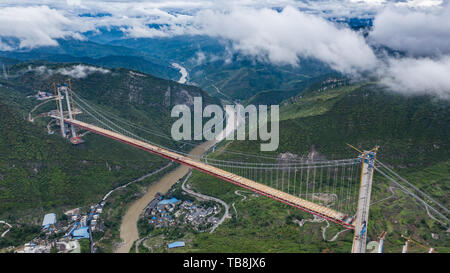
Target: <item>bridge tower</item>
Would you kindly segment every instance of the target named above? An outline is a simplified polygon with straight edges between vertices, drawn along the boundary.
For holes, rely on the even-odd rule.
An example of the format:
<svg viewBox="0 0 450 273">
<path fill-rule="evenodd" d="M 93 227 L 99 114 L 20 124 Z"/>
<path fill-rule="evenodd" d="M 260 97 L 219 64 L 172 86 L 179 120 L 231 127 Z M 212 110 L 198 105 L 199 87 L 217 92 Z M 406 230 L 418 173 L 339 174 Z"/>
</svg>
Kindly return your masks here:
<svg viewBox="0 0 450 273">
<path fill-rule="evenodd" d="M 360 185 L 357 210 L 355 222 L 355 230 L 352 249 L 352 253 L 365 253 L 366 249 L 367 234 L 368 220 L 370 204 L 371 194 L 375 160 L 378 147 L 368 151 L 361 152 L 360 157 L 362 161 L 361 172 Z"/>
<path fill-rule="evenodd" d="M 60 87 L 61 90 L 65 92 L 65 94 L 67 105 L 69 117 L 69 119 L 73 119 L 72 105 L 71 104 L 69 93 L 69 87 L 66 85 L 64 85 Z M 71 125 L 70 124 L 71 130 L 72 138 L 76 138 L 77 137 L 75 129 L 75 126 Z"/>
<path fill-rule="evenodd" d="M 57 115 L 59 115 L 60 126 L 61 132 L 61 137 L 62 135 L 65 139 L 67 137 L 66 130 L 65 130 L 63 106 L 62 101 L 63 97 L 61 94 L 60 86 L 56 87 L 56 83 L 55 85 L 54 83 L 55 95 L 57 99 Z"/>
</svg>

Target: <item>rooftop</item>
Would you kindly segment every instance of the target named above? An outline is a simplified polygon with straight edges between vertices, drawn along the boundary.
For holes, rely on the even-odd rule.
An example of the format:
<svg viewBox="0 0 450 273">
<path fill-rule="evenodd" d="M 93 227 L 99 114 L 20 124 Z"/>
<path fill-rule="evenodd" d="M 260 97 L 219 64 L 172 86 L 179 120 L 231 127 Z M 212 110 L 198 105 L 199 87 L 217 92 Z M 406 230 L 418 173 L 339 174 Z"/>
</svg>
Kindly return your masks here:
<svg viewBox="0 0 450 273">
<path fill-rule="evenodd" d="M 174 197 L 170 199 L 165 199 L 159 202 L 158 201 L 158 205 L 174 204 L 180 201 L 176 198 Z"/>
<path fill-rule="evenodd" d="M 178 242 L 174 242 L 169 244 L 168 245 L 169 250 L 170 248 L 183 247 L 185 246 L 185 242 L 181 241 L 176 241 Z"/>
<path fill-rule="evenodd" d="M 47 227 L 50 225 L 55 224 L 56 222 L 56 214 L 54 213 L 50 213 L 45 215 L 43 221 L 42 226 Z"/>
<path fill-rule="evenodd" d="M 78 229 L 73 231 L 72 236 L 73 238 L 77 239 L 90 238 L 89 233 L 88 227 L 82 227 Z"/>
</svg>

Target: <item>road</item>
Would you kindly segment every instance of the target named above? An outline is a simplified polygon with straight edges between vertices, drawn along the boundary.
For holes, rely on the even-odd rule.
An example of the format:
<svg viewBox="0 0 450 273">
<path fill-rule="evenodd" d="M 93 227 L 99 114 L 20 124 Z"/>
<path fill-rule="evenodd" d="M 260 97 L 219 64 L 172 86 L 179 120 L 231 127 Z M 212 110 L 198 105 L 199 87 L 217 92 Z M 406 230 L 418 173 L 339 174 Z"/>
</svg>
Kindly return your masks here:
<svg viewBox="0 0 450 273">
<path fill-rule="evenodd" d="M 9 228 L 1 234 L 2 239 L 10 230 L 12 226 L 8 223 L 4 221 L 0 221 L 0 224 L 3 224 L 8 226 Z"/>
<path fill-rule="evenodd" d="M 189 189 L 185 186 L 186 180 L 187 182 L 190 177 L 192 172 L 190 171 L 186 178 L 184 180 L 182 184 L 182 190 L 192 195 L 201 199 L 207 200 L 214 201 L 221 204 L 225 207 L 225 212 L 221 219 L 211 228 L 210 233 L 214 232 L 217 227 L 224 222 L 224 221 L 229 215 L 229 207 L 227 203 L 220 199 L 193 191 Z"/>
<path fill-rule="evenodd" d="M 240 194 L 239 192 L 250 194 L 248 193 L 252 193 L 252 192 L 237 190 L 236 189 L 235 194 L 242 197 L 241 202 L 245 200 L 246 200 L 247 196 Z M 238 217 L 238 213 L 235 207 L 235 201 L 234 203 L 233 201 L 232 206 L 236 214 L 236 218 Z"/>
<path fill-rule="evenodd" d="M 168 164 L 163 167 L 152 172 L 141 177 L 126 184 L 118 187 L 110 191 L 103 197 L 102 201 L 104 201 L 115 191 L 119 189 L 125 188 L 131 184 L 142 181 L 147 178 L 156 174 L 169 167 L 173 164 L 173 162 L 169 162 Z"/>
<path fill-rule="evenodd" d="M 43 105 L 51 101 L 56 100 L 56 98 L 52 98 L 52 99 L 47 100 L 39 104 L 34 107 L 33 108 L 29 113 L 28 115 L 28 119 L 30 122 L 34 122 L 34 118 L 32 118 L 32 113 L 38 108 Z"/>
<path fill-rule="evenodd" d="M 326 231 L 327 229 L 330 225 L 328 220 L 325 220 L 327 224 L 327 226 L 326 227 L 322 227 L 322 236 L 324 241 L 332 242 L 336 240 L 340 234 L 345 232 L 349 230 L 348 229 L 344 229 L 338 232 L 329 240 L 326 239 Z"/>
</svg>

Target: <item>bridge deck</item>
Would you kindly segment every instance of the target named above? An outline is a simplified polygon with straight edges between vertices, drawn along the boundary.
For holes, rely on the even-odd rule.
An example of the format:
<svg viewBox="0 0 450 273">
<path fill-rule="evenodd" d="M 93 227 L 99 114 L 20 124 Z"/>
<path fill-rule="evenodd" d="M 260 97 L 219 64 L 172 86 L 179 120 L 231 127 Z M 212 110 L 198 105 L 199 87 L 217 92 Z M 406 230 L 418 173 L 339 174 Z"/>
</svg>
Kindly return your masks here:
<svg viewBox="0 0 450 273">
<path fill-rule="evenodd" d="M 172 152 L 151 144 L 132 138 L 86 123 L 72 119 L 65 119 L 66 122 L 93 132 L 122 142 L 169 159 L 188 166 L 226 181 L 258 193 L 313 214 L 337 223 L 349 229 L 354 229 L 353 225 L 345 222 L 346 215 L 329 208 L 325 207 L 292 195 L 267 186 L 207 164 L 197 161 L 185 156 Z"/>
</svg>

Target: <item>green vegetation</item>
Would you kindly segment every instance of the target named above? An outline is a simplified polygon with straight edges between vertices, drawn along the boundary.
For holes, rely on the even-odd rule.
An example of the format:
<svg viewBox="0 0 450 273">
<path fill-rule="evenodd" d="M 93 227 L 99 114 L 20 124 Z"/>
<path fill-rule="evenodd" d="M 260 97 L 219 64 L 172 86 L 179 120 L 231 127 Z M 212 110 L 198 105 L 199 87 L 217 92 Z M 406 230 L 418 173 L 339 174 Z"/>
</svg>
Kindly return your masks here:
<svg viewBox="0 0 450 273">
<path fill-rule="evenodd" d="M 150 233 L 147 245 L 151 246 L 154 252 L 287 252 L 328 252 L 351 245 L 351 237 L 348 232 L 344 234 L 345 241 L 338 241 L 331 243 L 320 241 L 322 234 L 320 228 L 325 223 L 305 223 L 306 229 L 298 226 L 293 220 L 308 219 L 312 218 L 310 215 L 272 200 L 250 193 L 245 201 L 241 201 L 242 197 L 235 195 L 233 190 L 242 189 L 212 177 L 194 171 L 192 179 L 198 191 L 210 195 L 214 195 L 228 203 L 234 202 L 238 212 L 237 218 L 231 210 L 233 217 L 220 226 L 214 233 L 200 233 L 189 230 L 179 233 L 175 228 L 164 230 L 156 230 Z M 167 250 L 167 244 L 176 240 L 186 241 L 186 247 Z M 329 238 L 331 233 L 336 233 L 340 228 L 336 226 L 329 226 L 327 233 Z"/>
<path fill-rule="evenodd" d="M 0 249 L 11 246 L 19 244 L 23 244 L 36 237 L 40 235 L 41 235 L 41 226 L 36 225 L 32 225 L 27 224 L 25 225 L 16 226 L 14 224 L 13 226 L 10 230 L 5 237 L 0 238 Z M 3 224 L 2 226 L 0 228 L 2 228 L 3 228 Z M 4 230 L 2 229 L 2 233 Z"/>
<path fill-rule="evenodd" d="M 68 77 L 57 74 L 44 75 L 34 70 L 28 70 L 29 65 L 34 68 L 44 64 L 40 63 L 30 63 L 11 66 L 10 71 L 14 76 L 7 80 L 0 79 L 0 154 L 0 218 L 12 224 L 21 225 L 25 223 L 40 225 L 43 215 L 50 211 L 60 215 L 66 210 L 79 206 L 85 206 L 99 202 L 108 191 L 151 172 L 167 164 L 166 160 L 124 144 L 93 134 L 87 134 L 84 138 L 87 142 L 78 146 L 74 146 L 56 134 L 48 135 L 45 127 L 50 120 L 46 118 L 37 119 L 33 124 L 27 120 L 29 110 L 39 103 L 25 96 L 35 95 L 38 90 L 51 91 L 53 82 L 62 83 Z M 95 73 L 81 79 L 72 79 L 73 90 L 88 100 L 92 104 L 148 128 L 154 128 L 167 134 L 171 126 L 170 109 L 175 104 L 182 103 L 194 96 L 202 96 L 205 103 L 217 102 L 199 88 L 180 84 L 124 69 L 115 69 L 106 74 Z M 133 185 L 128 196 L 123 197 L 122 205 L 133 200 L 135 193 L 143 189 Z M 54 102 L 50 102 L 36 111 L 33 116 L 55 108 Z M 71 68 L 74 64 L 61 64 L 55 65 L 45 64 L 50 69 Z M 122 211 L 109 221 L 110 226 L 119 224 Z M 173 147 L 174 143 L 167 139 L 153 140 Z M 23 241 L 7 241 L 15 246 Z M 165 93 L 170 89 L 170 96 Z"/>
<path fill-rule="evenodd" d="M 146 191 L 149 185 L 154 182 L 159 180 L 163 176 L 175 168 L 175 166 L 166 169 L 156 174 L 141 181 L 129 185 L 126 189 L 122 189 L 115 192 L 107 199 L 102 216 L 103 221 L 104 219 L 105 230 L 100 239 L 96 239 L 96 246 L 99 250 L 99 252 L 108 253 L 114 252 L 116 244 L 121 243 L 120 234 L 120 229 L 121 221 L 128 208 L 133 202 L 141 197 Z M 138 223 L 138 229 L 143 226 Z"/>
<path fill-rule="evenodd" d="M 279 66 L 272 66 L 265 63 L 256 62 L 236 57 L 232 62 L 228 62 L 221 60 L 207 63 L 193 68 L 191 72 L 191 79 L 211 94 L 221 97 L 224 95 L 218 94 L 216 87 L 220 89 L 221 92 L 234 99 L 243 100 L 249 100 L 253 103 L 261 103 L 265 102 L 275 104 L 286 98 L 293 96 L 298 93 L 314 80 L 330 73 L 330 70 L 318 62 L 310 60 L 303 60 L 301 66 L 295 68 Z"/>
<path fill-rule="evenodd" d="M 182 36 L 161 38 L 122 39 L 111 42 L 110 44 L 140 51 L 154 57 L 154 62 L 161 63 L 178 62 L 189 70 L 189 81 L 197 84 L 211 95 L 227 100 L 238 100 L 245 101 L 249 100 L 253 103 L 276 104 L 287 98 L 294 96 L 310 84 L 333 72 L 328 66 L 318 61 L 306 58 L 301 60 L 297 67 L 273 65 L 263 60 L 255 60 L 241 54 L 232 54 L 228 51 L 226 42 L 202 35 L 190 36 Z"/>
<path fill-rule="evenodd" d="M 356 153 L 344 144 L 350 143 L 361 149 L 368 149 L 380 144 L 378 159 L 393 166 L 400 174 L 447 206 L 449 201 L 449 126 L 450 122 L 449 103 L 424 96 L 409 97 L 391 93 L 373 83 L 313 85 L 292 98 L 313 81 L 327 73 L 319 64 L 311 64 L 305 67 L 315 67 L 313 74 L 301 76 L 303 67 L 289 76 L 279 68 L 251 68 L 242 60 L 236 64 L 211 63 L 194 69 L 191 77 L 213 94 L 212 82 L 227 95 L 254 103 L 273 103 L 285 98 L 281 109 L 280 146 L 276 152 L 264 154 L 274 156 L 285 151 L 300 155 L 306 154 L 313 148 L 330 159 L 354 157 Z M 38 103 L 27 98 L 38 90 L 50 91 L 54 82 L 63 82 L 67 77 L 57 74 L 44 75 L 27 67 L 35 68 L 45 64 L 49 69 L 70 68 L 74 64 L 51 64 L 38 62 L 12 65 L 15 61 L 7 60 L 10 65 L 10 74 L 15 75 L 8 80 L 0 79 L 0 201 L 0 218 L 14 225 L 7 237 L 0 239 L 0 247 L 20 244 L 40 234 L 40 224 L 43 214 L 51 211 L 60 215 L 64 210 L 99 202 L 105 193 L 165 165 L 166 161 L 134 148 L 91 134 L 85 136 L 86 144 L 74 146 L 57 135 L 48 135 L 45 129 L 49 118 L 37 119 L 34 124 L 27 121 L 28 111 Z M 221 199 L 230 204 L 235 203 L 237 214 L 231 208 L 232 218 L 227 220 L 212 234 L 172 228 L 163 231 L 149 229 L 141 221 L 138 225 L 141 236 L 151 235 L 152 252 L 165 252 L 167 240 L 186 240 L 186 247 L 168 251 L 170 252 L 349 252 L 352 240 L 352 232 L 345 232 L 332 242 L 323 241 L 322 228 L 327 227 L 327 222 L 298 224 L 299 220 L 311 220 L 312 216 L 267 198 L 247 193 L 246 201 L 234 193 L 240 188 L 210 176 L 194 172 L 189 182 L 195 190 Z M 94 73 L 85 78 L 72 80 L 73 90 L 98 107 L 135 123 L 168 133 L 172 122 L 170 115 L 171 106 L 189 101 L 194 96 L 203 96 L 205 104 L 218 102 L 197 87 L 187 86 L 124 69 L 111 69 L 110 73 Z M 428 216 L 422 206 L 377 175 L 374 181 L 373 202 L 387 199 L 372 206 L 368 232 L 370 239 L 375 240 L 381 231 L 387 230 L 386 252 L 398 252 L 405 241 L 399 235 L 406 234 L 443 252 L 449 252 L 449 232 Z M 94 233 L 100 252 L 111 252 L 119 239 L 120 221 L 128 205 L 142 194 L 146 186 L 163 174 L 159 174 L 114 193 L 107 202 L 104 215 L 105 233 Z M 260 149 L 257 141 L 226 141 L 210 157 L 231 160 L 255 160 L 241 155 L 222 153 L 224 149 L 254 154 Z M 343 228 L 331 223 L 326 232 L 326 238 L 330 239 Z M 41 108 L 36 114 L 51 110 L 54 106 L 50 103 Z M 166 146 L 177 147 L 171 140 L 161 140 Z M 137 247 L 140 252 L 151 251 L 141 244 Z M 172 194 L 179 197 L 182 193 L 178 187 Z M 431 233 L 437 234 L 439 239 L 431 239 Z"/>
<path fill-rule="evenodd" d="M 90 243 L 89 239 L 82 239 L 78 240 L 78 241 L 80 245 L 80 252 L 83 253 L 90 253 Z"/>
<path fill-rule="evenodd" d="M 40 61 L 64 63 L 83 63 L 102 66 L 110 68 L 124 68 L 138 70 L 142 72 L 151 74 L 166 79 L 178 79 L 180 76 L 179 71 L 171 66 L 169 62 L 161 60 L 147 53 L 121 46 L 117 46 L 102 44 L 90 41 L 84 41 L 72 39 L 58 39 L 58 46 L 48 46 L 36 48 L 25 52 L 0 52 L 0 54 L 8 58 L 0 57 L 0 65 L 4 63 L 6 65 L 15 64 L 21 61 Z"/>
<path fill-rule="evenodd" d="M 135 149 L 95 135 L 86 136 L 86 144 L 81 147 L 74 147 L 66 141 L 55 135 L 49 136 L 41 129 L 28 123 L 19 116 L 11 107 L 1 104 L 0 109 L 0 130 L 2 137 L 0 141 L 0 179 L 0 186 L 2 190 L 0 194 L 0 211 L 3 217 L 19 218 L 24 210 L 32 210 L 41 213 L 45 211 L 98 202 L 104 194 L 114 187 L 138 177 L 164 164 L 164 160 Z M 39 219 L 41 215 L 35 215 L 35 219 Z"/>
<path fill-rule="evenodd" d="M 354 91 L 362 85 L 355 85 L 353 86 L 346 86 L 332 89 L 328 92 L 308 92 L 307 90 L 300 95 L 289 100 L 297 102 L 296 103 L 288 104 L 287 103 L 285 107 L 281 108 L 280 120 L 284 120 L 308 117 L 311 116 L 315 116 L 324 114 L 329 111 L 332 106 L 343 96 Z"/>
<path fill-rule="evenodd" d="M 373 84 L 359 84 L 326 89 L 310 88 L 296 97 L 286 101 L 281 110 L 280 135 L 280 147 L 276 153 L 268 153 L 272 156 L 282 152 L 290 152 L 301 155 L 308 153 L 313 145 L 317 151 L 330 158 L 347 158 L 357 155 L 344 143 L 350 143 L 362 149 L 367 149 L 377 145 L 381 146 L 378 156 L 380 160 L 393 166 L 399 173 L 448 207 L 449 153 L 449 104 L 426 96 L 408 97 L 388 92 Z M 243 201 L 234 192 L 238 187 L 195 171 L 190 182 L 197 191 L 220 198 L 230 204 L 234 202 L 238 213 L 224 223 L 212 234 L 200 234 L 195 237 L 194 241 L 181 251 L 222 252 L 350 252 L 353 233 L 344 231 L 335 242 L 323 241 L 321 227 L 326 227 L 326 223 L 314 223 L 306 222 L 302 228 L 294 223 L 293 219 L 312 219 L 312 216 L 264 197 L 251 197 Z M 400 252 L 404 241 L 400 235 L 408 235 L 425 244 L 436 248 L 437 252 L 450 252 L 449 244 L 450 238 L 444 227 L 429 217 L 423 207 L 380 176 L 375 175 L 372 199 L 374 203 L 394 194 L 392 198 L 376 203 L 371 208 L 368 232 L 370 240 L 377 240 L 377 236 L 383 231 L 388 231 L 385 248 L 385 252 Z M 259 150 L 259 143 L 255 141 L 230 141 L 222 145 L 211 157 L 238 161 L 255 160 L 255 158 L 220 152 L 224 150 L 230 150 L 253 154 Z M 326 232 L 326 238 L 329 239 L 343 228 L 331 223 Z M 425 252 L 420 247 L 412 246 L 411 252 Z M 431 233 L 437 234 L 440 239 L 431 239 Z"/>
<path fill-rule="evenodd" d="M 280 145 L 278 150 L 270 155 L 288 151 L 300 155 L 308 153 L 313 145 L 317 151 L 331 158 L 345 158 L 355 156 L 355 151 L 347 147 L 344 143 L 349 143 L 361 149 L 368 149 L 380 144 L 379 158 L 385 162 L 400 168 L 420 166 L 424 167 L 447 159 L 449 148 L 449 134 L 450 112 L 449 103 L 445 101 L 437 101 L 432 98 L 424 96 L 413 96 L 409 97 L 388 92 L 373 84 L 340 87 L 336 90 L 330 89 L 326 91 L 310 91 L 300 95 L 293 104 L 287 104 L 281 108 L 280 135 Z M 226 149 L 248 153 L 253 153 L 259 150 L 259 143 L 255 141 L 233 141 L 223 145 Z M 222 158 L 238 158 L 238 155 L 222 154 Z"/>
</svg>

